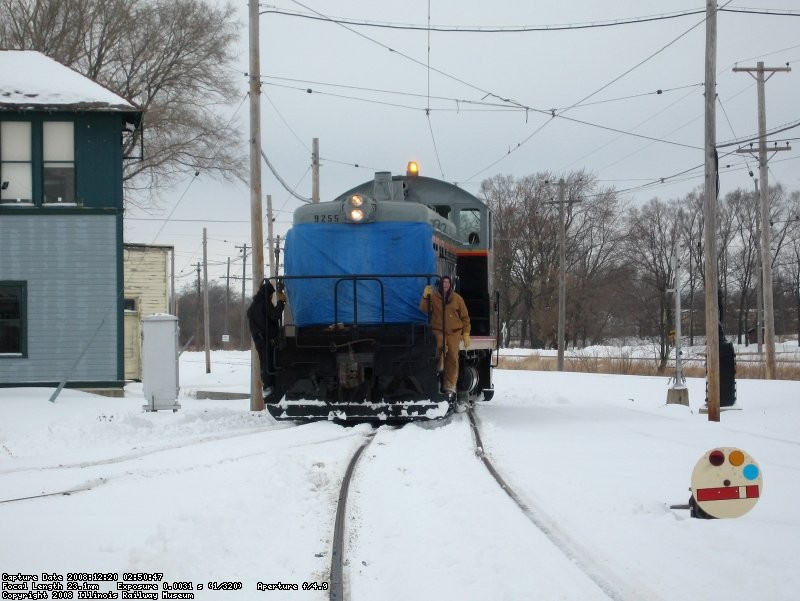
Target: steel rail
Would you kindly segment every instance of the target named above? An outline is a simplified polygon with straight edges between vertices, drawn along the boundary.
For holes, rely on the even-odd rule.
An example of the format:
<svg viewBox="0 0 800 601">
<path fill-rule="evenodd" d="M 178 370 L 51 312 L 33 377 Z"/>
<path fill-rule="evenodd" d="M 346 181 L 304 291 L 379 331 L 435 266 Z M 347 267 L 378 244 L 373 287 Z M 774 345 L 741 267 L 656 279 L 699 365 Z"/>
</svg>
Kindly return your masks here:
<svg viewBox="0 0 800 601">
<path fill-rule="evenodd" d="M 356 465 L 364 451 L 374 439 L 378 429 L 374 429 L 365 439 L 361 446 L 356 450 L 347 467 L 340 490 L 335 521 L 331 561 L 329 599 L 333 601 L 345 601 L 343 565 L 344 565 L 344 536 L 347 500 L 349 487 Z"/>
<path fill-rule="evenodd" d="M 520 496 L 504 479 L 495 467 L 486 453 L 480 434 L 479 427 L 473 409 L 469 409 L 468 416 L 473 436 L 476 456 L 480 458 L 486 468 L 502 489 L 520 509 L 527 519 L 562 553 L 568 558 L 612 601 L 629 601 L 642 598 L 639 591 L 633 591 L 620 582 L 616 583 L 602 574 L 602 569 L 592 565 L 591 557 L 587 559 L 567 537 L 559 533 L 556 525 L 547 522 L 552 522 L 543 513 L 527 505 Z M 656 601 L 657 597 L 649 590 L 646 598 Z"/>
</svg>

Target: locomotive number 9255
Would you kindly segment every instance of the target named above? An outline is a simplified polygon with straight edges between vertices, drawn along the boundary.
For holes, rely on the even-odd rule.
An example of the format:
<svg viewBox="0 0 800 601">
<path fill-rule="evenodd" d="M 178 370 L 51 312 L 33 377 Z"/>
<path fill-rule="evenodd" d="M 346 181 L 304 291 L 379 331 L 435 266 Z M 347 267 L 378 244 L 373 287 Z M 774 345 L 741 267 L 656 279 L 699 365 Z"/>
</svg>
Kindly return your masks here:
<svg viewBox="0 0 800 601">
<path fill-rule="evenodd" d="M 314 214 L 314 223 L 339 223 L 339 215 L 325 214 Z"/>
</svg>

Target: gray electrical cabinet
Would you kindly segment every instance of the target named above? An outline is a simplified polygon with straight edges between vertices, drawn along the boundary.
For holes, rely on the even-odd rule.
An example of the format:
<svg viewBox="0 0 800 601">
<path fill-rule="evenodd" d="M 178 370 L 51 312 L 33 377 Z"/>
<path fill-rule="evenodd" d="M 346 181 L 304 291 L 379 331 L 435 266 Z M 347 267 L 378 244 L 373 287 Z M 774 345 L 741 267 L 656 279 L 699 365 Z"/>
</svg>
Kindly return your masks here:
<svg viewBox="0 0 800 601">
<path fill-rule="evenodd" d="M 181 407 L 177 401 L 179 389 L 178 317 L 167 314 L 156 314 L 142 319 L 142 368 L 143 390 L 147 404 L 142 407 L 147 411 L 170 410 L 176 411 Z"/>
</svg>

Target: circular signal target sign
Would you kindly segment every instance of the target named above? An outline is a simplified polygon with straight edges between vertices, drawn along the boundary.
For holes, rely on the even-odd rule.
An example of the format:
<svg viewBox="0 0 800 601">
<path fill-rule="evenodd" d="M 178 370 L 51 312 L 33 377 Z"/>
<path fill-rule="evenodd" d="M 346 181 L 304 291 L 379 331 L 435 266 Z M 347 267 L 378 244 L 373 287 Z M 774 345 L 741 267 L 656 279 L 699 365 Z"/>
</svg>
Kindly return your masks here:
<svg viewBox="0 0 800 601">
<path fill-rule="evenodd" d="M 742 516 L 754 507 L 761 495 L 763 488 L 762 473 L 757 463 L 749 454 L 735 447 L 718 447 L 707 452 L 697 463 L 692 473 L 691 484 L 692 495 L 699 508 L 711 516 L 717 518 L 733 518 Z"/>
</svg>

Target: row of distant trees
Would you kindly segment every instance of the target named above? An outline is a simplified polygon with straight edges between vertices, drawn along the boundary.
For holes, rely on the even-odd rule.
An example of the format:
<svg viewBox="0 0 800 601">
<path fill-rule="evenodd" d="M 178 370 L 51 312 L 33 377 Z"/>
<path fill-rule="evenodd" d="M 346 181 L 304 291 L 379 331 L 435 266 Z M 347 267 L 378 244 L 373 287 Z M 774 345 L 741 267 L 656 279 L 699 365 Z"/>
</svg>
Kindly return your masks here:
<svg viewBox="0 0 800 601">
<path fill-rule="evenodd" d="M 590 173 L 575 172 L 565 179 L 566 333 L 568 346 L 580 347 L 622 339 L 652 340 L 663 362 L 670 350 L 670 334 L 675 328 L 674 300 L 675 270 L 673 256 L 676 251 L 681 271 L 682 331 L 690 344 L 703 343 L 705 323 L 704 304 L 704 223 L 702 191 L 694 191 L 681 198 L 665 200 L 654 198 L 642 205 L 623 202 L 615 189 L 601 187 Z M 536 348 L 554 348 L 557 344 L 560 225 L 556 177 L 546 172 L 518 179 L 501 175 L 482 182 L 481 193 L 494 213 L 494 287 L 500 293 L 501 342 Z M 759 199 L 755 192 L 736 190 L 721 196 L 718 203 L 717 263 L 724 332 L 741 344 L 755 339 L 759 260 Z M 788 192 L 778 184 L 769 188 L 770 231 L 776 334 L 800 335 L 800 192 Z M 212 348 L 249 348 L 250 341 L 244 313 L 251 299 L 242 300 L 239 290 L 212 281 L 209 287 L 209 325 Z M 202 347 L 202 292 L 195 283 L 178 292 L 182 345 L 194 338 L 193 346 Z M 223 334 L 228 334 L 228 342 L 222 343 Z"/>
<path fill-rule="evenodd" d="M 247 325 L 246 310 L 252 300 L 247 296 L 242 303 L 241 291 L 220 282 L 209 281 L 208 297 L 209 313 L 209 330 L 210 348 L 215 349 L 242 350 L 250 349 L 250 332 Z M 177 310 L 180 332 L 180 345 L 191 350 L 200 350 L 204 349 L 203 296 L 202 284 L 196 282 L 183 286 L 177 293 Z M 227 341 L 223 341 L 223 335 L 227 335 Z"/>
<path fill-rule="evenodd" d="M 232 4 L 199 0 L 0 0 L 0 48 L 38 50 L 137 103 L 144 111 L 144 135 L 127 140 L 125 174 L 127 203 L 153 205 L 159 191 L 187 172 L 201 172 L 228 179 L 246 176 L 240 135 L 228 114 L 236 100 L 235 65 L 239 27 Z M 624 337 L 653 338 L 665 356 L 670 330 L 674 327 L 673 302 L 667 292 L 675 280 L 671 258 L 676 246 L 685 272 L 683 328 L 691 342 L 704 331 L 703 233 L 702 191 L 666 201 L 655 198 L 642 206 L 626 205 L 614 189 L 601 187 L 591 174 L 577 171 L 566 178 L 567 333 L 570 344 L 578 346 Z M 483 183 L 481 193 L 495 212 L 495 284 L 501 295 L 501 323 L 507 342 L 512 333 L 525 346 L 544 347 L 555 345 L 557 319 L 559 207 L 552 202 L 556 196 L 556 177 L 548 172 L 517 179 L 499 175 Z M 758 201 L 754 192 L 737 190 L 720 198 L 718 221 L 718 268 L 726 331 L 741 341 L 755 323 L 758 240 Z M 800 249 L 798 193 L 775 186 L 769 189 L 776 332 L 798 332 Z M 229 347 L 249 346 L 248 332 L 242 332 L 242 296 L 213 283 L 209 291 L 211 339 L 216 346 L 226 332 L 230 338 Z M 190 335 L 201 341 L 199 296 L 192 285 L 180 293 L 181 328 L 185 342 Z"/>
<path fill-rule="evenodd" d="M 663 361 L 669 350 L 669 333 L 675 327 L 674 298 L 671 293 L 675 278 L 673 255 L 677 251 L 682 273 L 682 330 L 692 344 L 704 331 L 704 222 L 702 189 L 672 200 L 653 199 L 642 205 L 623 202 L 615 190 L 600 186 L 593 175 L 577 171 L 566 178 L 566 335 L 568 344 L 583 346 L 623 338 L 649 339 L 656 342 Z M 519 179 L 499 175 L 482 183 L 481 193 L 495 213 L 495 287 L 501 292 L 500 318 L 507 336 L 514 332 L 523 346 L 557 347 L 559 255 L 559 206 L 553 202 L 557 196 L 557 177 L 550 173 L 540 173 Z M 738 190 L 720 196 L 718 204 L 717 259 L 725 332 L 741 343 L 756 325 L 759 237 L 758 198 L 755 192 Z M 800 192 L 788 192 L 779 184 L 768 189 L 776 333 L 800 335 Z"/>
</svg>

